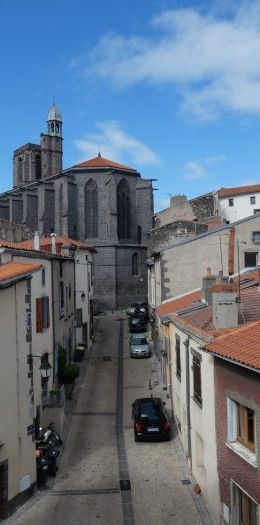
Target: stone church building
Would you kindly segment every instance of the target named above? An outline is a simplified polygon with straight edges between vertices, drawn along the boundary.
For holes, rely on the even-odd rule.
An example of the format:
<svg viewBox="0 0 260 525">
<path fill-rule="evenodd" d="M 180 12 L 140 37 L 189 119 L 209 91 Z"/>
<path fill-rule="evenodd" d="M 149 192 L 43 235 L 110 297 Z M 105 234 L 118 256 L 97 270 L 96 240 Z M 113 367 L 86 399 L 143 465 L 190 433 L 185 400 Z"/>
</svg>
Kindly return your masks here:
<svg viewBox="0 0 260 525">
<path fill-rule="evenodd" d="M 94 285 L 94 297 L 96 309 L 121 307 L 135 300 L 147 300 L 147 270 L 146 265 L 148 241 L 148 231 L 152 229 L 153 201 L 152 180 L 143 178 L 135 169 L 103 158 L 100 154 L 96 157 L 66 169 L 62 170 L 62 116 L 54 103 L 48 112 L 47 121 L 47 132 L 41 134 L 39 145 L 29 143 L 15 150 L 13 158 L 13 189 L 0 195 L 0 218 L 23 225 L 46 234 L 66 235 L 86 242 L 97 249 L 93 273 Z"/>
</svg>

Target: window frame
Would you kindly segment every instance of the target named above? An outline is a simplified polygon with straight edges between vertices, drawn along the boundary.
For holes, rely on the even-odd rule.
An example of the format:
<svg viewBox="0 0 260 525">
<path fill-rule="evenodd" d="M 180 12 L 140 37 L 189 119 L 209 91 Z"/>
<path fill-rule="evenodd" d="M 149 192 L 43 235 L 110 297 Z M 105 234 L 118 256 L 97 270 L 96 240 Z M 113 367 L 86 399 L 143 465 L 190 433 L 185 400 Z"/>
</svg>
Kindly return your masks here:
<svg viewBox="0 0 260 525">
<path fill-rule="evenodd" d="M 250 196 L 250 204 L 252 205 L 256 204 L 256 197 L 254 196 Z"/>
<path fill-rule="evenodd" d="M 231 479 L 231 521 L 236 523 L 250 525 L 252 523 L 251 516 L 252 518 L 251 510 L 253 505 L 254 517 L 254 523 L 257 524 L 259 523 L 260 510 L 259 506 L 255 500 L 240 486 L 235 482 Z"/>
<path fill-rule="evenodd" d="M 248 252 L 244 252 L 244 267 L 247 268 L 255 268 L 257 264 L 258 256 L 258 252 L 252 252 L 254 251 L 250 252 L 250 251 Z M 255 255 L 255 264 L 246 264 L 246 257 L 251 256 L 252 256 Z"/>
<path fill-rule="evenodd" d="M 234 205 L 234 198 L 229 198 L 229 207 L 233 207 Z"/>
</svg>

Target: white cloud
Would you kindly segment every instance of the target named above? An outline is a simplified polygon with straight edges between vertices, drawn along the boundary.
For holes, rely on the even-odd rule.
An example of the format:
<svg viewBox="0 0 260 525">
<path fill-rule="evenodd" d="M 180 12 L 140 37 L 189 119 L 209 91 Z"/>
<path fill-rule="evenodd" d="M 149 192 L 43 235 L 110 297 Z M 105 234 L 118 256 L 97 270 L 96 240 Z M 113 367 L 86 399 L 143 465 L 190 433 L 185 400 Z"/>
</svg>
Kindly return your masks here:
<svg viewBox="0 0 260 525">
<path fill-rule="evenodd" d="M 138 166 L 155 165 L 161 164 L 159 156 L 139 140 L 127 133 L 120 123 L 117 121 L 105 121 L 96 123 L 97 133 L 89 134 L 84 138 L 73 141 L 77 148 L 81 153 L 83 158 L 94 156 L 97 156 L 99 149 L 103 157 L 122 162 L 131 162 Z"/>
<path fill-rule="evenodd" d="M 187 162 L 184 166 L 183 171 L 184 175 L 184 179 L 191 181 L 194 181 L 208 177 L 208 169 L 212 166 L 225 161 L 226 157 L 220 153 L 219 155 L 211 156 L 200 159 L 197 161 L 192 160 Z"/>
<path fill-rule="evenodd" d="M 91 75 L 111 81 L 118 89 L 144 82 L 154 85 L 169 85 L 183 97 L 184 107 L 190 112 L 204 119 L 216 118 L 222 113 L 229 111 L 241 114 L 260 114 L 260 2 L 256 0 L 242 0 L 236 4 L 233 2 L 228 16 L 221 10 L 203 12 L 195 9 L 175 9 L 163 12 L 152 21 L 152 36 L 145 37 L 108 34 L 102 38 L 89 55 L 81 60 L 81 69 L 84 75 Z"/>
<path fill-rule="evenodd" d="M 197 180 L 205 177 L 206 174 L 203 166 L 197 162 L 192 161 L 188 161 L 190 162 L 187 162 L 184 168 L 184 179 L 192 181 Z"/>
</svg>

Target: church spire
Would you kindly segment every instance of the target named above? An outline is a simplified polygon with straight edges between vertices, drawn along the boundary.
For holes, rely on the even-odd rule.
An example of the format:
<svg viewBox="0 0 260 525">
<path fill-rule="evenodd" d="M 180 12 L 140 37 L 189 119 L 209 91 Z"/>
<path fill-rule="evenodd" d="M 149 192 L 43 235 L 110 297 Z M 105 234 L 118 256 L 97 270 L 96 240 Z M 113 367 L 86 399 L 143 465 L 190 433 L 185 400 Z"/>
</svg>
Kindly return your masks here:
<svg viewBox="0 0 260 525">
<path fill-rule="evenodd" d="M 49 135 L 54 136 L 62 137 L 62 118 L 61 113 L 57 107 L 55 101 L 55 96 L 51 107 L 49 109 L 47 117 L 48 133 Z"/>
</svg>

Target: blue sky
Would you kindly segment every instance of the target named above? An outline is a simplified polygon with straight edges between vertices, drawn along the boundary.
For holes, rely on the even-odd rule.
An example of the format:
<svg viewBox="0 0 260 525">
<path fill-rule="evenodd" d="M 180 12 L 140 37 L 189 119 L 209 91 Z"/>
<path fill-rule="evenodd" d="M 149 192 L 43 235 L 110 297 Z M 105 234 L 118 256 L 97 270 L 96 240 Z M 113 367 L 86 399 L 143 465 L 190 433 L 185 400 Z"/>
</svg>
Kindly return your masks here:
<svg viewBox="0 0 260 525">
<path fill-rule="evenodd" d="M 28 142 L 39 143 L 39 136 L 46 128 L 46 115 L 54 94 L 64 122 L 64 168 L 97 155 L 99 147 L 103 156 L 129 165 L 139 170 L 144 177 L 154 178 L 156 209 L 166 208 L 170 194 L 186 194 L 189 198 L 222 186 L 233 186 L 260 182 L 259 172 L 260 160 L 260 2 L 247 0 L 194 1 L 190 0 L 132 0 L 128 2 L 97 0 L 1 0 L 0 39 L 0 115 L 1 129 L 0 154 L 0 192 L 12 187 L 12 150 Z"/>
</svg>

